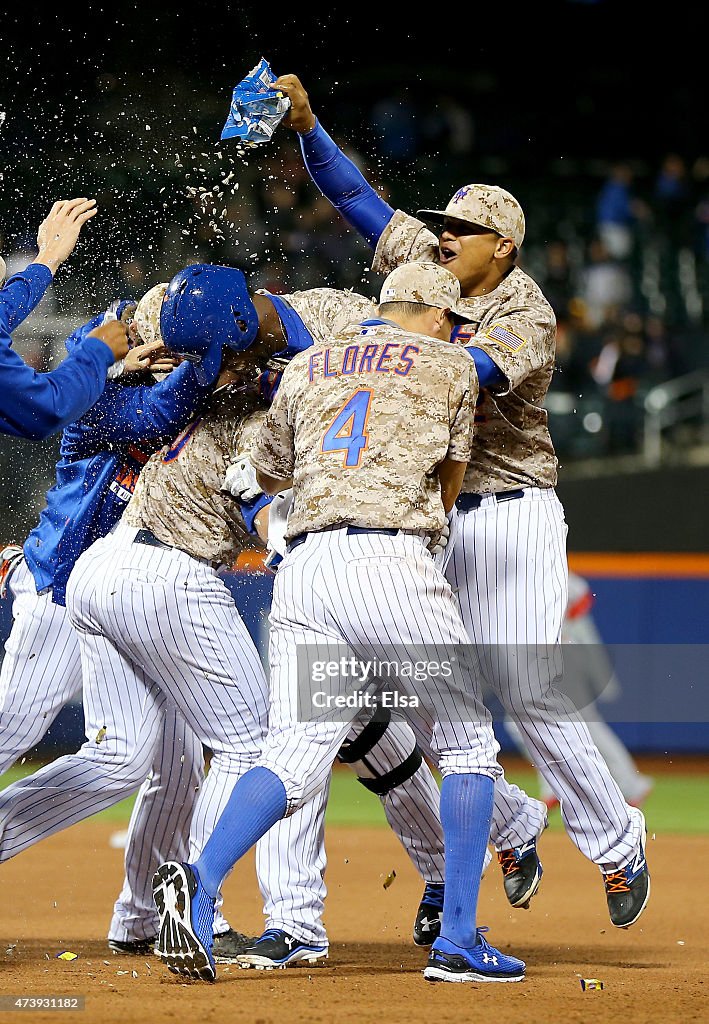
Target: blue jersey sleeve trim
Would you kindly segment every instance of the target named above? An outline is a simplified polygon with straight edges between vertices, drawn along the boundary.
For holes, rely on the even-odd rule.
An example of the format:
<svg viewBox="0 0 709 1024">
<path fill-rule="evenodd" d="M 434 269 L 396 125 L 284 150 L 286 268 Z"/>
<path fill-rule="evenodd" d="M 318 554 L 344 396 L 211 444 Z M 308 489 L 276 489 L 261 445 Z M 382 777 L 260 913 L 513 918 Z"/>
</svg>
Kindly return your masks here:
<svg viewBox="0 0 709 1024">
<path fill-rule="evenodd" d="M 294 355 L 314 345 L 314 339 L 297 313 L 283 298 L 264 290 L 261 292 L 271 300 L 281 321 L 287 339 L 287 348 L 278 354 Z"/>
<path fill-rule="evenodd" d="M 270 504 L 273 499 L 271 495 L 262 494 L 257 498 L 249 502 L 239 501 L 242 517 L 249 533 L 253 534 L 257 534 L 254 522 L 255 518 L 259 511 Z"/>
<path fill-rule="evenodd" d="M 317 120 L 315 126 L 310 132 L 300 136 L 301 149 L 306 168 L 317 187 L 358 233 L 362 235 L 371 247 L 375 248 L 380 237 L 394 214 L 394 209 L 380 197 L 353 162 L 346 156 Z"/>
</svg>

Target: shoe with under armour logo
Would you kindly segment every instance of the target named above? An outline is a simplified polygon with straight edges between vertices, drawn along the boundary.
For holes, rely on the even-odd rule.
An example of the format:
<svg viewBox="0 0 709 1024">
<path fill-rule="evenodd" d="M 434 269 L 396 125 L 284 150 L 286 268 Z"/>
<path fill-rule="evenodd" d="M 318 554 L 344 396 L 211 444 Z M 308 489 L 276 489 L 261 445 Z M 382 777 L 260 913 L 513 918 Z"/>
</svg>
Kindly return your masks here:
<svg viewBox="0 0 709 1024">
<path fill-rule="evenodd" d="M 427 965 L 423 973 L 425 980 L 433 982 L 519 982 L 525 978 L 525 963 L 520 959 L 504 954 L 489 944 L 482 935 L 486 928 L 478 928 L 477 933 L 478 944 L 471 948 L 461 948 L 443 937 L 439 937 L 433 944 Z"/>
<path fill-rule="evenodd" d="M 512 849 L 498 851 L 497 856 L 503 875 L 503 882 L 506 895 L 511 906 L 516 908 L 529 909 L 529 902 L 536 893 L 539 887 L 543 872 L 543 868 L 536 849 L 537 837 L 523 845 Z"/>
<path fill-rule="evenodd" d="M 413 929 L 413 940 L 415 945 L 426 948 L 430 947 L 440 934 L 442 921 L 445 884 L 427 882 L 424 891 L 417 913 Z M 492 859 L 490 851 L 486 849 L 481 876 L 483 877 Z"/>
<path fill-rule="evenodd" d="M 644 843 L 642 842 L 633 861 L 623 868 L 616 871 L 603 874 L 608 908 L 612 924 L 620 928 L 628 928 L 638 920 L 647 905 L 650 894 L 650 877 L 645 856 Z"/>
<path fill-rule="evenodd" d="M 413 929 L 413 938 L 414 944 L 420 947 L 430 947 L 440 934 L 443 911 L 443 906 L 445 887 L 444 883 L 427 883 L 416 916 Z"/>
<path fill-rule="evenodd" d="M 240 967 L 262 969 L 284 968 L 302 962 L 311 964 L 328 956 L 328 945 L 310 945 L 279 929 L 267 929 L 254 943 L 235 958 Z"/>
</svg>

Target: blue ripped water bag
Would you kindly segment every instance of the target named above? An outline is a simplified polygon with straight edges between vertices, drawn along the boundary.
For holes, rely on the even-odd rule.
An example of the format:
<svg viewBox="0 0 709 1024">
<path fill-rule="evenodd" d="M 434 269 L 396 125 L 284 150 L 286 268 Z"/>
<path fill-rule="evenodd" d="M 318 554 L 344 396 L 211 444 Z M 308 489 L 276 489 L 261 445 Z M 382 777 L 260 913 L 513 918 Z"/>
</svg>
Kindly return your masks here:
<svg viewBox="0 0 709 1024">
<path fill-rule="evenodd" d="M 242 145 L 249 148 L 268 142 L 271 138 L 274 131 L 290 107 L 289 97 L 271 87 L 276 79 L 267 61 L 262 57 L 250 73 L 235 86 L 228 116 L 220 137 L 222 140 L 234 138 L 239 139 Z"/>
</svg>

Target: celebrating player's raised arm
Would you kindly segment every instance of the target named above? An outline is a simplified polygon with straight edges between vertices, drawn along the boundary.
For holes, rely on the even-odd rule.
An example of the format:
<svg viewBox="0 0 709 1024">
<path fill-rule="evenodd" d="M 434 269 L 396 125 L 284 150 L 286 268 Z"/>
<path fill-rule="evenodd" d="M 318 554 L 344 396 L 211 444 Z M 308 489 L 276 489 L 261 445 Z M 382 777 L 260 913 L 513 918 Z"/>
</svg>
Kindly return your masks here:
<svg viewBox="0 0 709 1024">
<path fill-rule="evenodd" d="M 40 225 L 37 237 L 38 255 L 24 270 L 11 276 L 0 291 L 0 314 L 3 318 L 6 330 L 11 333 L 25 320 L 42 299 L 58 268 L 70 255 L 78 239 L 82 226 L 97 213 L 95 200 L 82 198 L 54 203 L 49 214 Z"/>
<path fill-rule="evenodd" d="M 285 93 L 291 99 L 291 109 L 283 122 L 298 133 L 305 165 L 313 180 L 323 194 L 339 211 L 352 227 L 362 235 L 373 249 L 394 214 L 394 209 L 380 197 L 355 165 L 339 148 L 313 114 L 306 91 L 295 75 L 287 74 L 278 78 L 274 84 L 275 88 Z"/>
<path fill-rule="evenodd" d="M 12 348 L 11 332 L 28 316 L 42 298 L 56 271 L 72 252 L 84 223 L 96 213 L 94 200 L 76 199 L 56 203 L 40 226 L 37 238 L 39 251 L 36 260 L 21 274 L 13 275 L 0 292 L 0 382 L 3 397 L 0 403 L 0 432 L 29 439 L 43 440 L 78 418 L 92 406 L 104 388 L 109 367 L 128 352 L 126 329 L 122 324 L 115 322 L 104 325 L 88 332 L 82 344 L 54 371 L 42 375 L 26 364 Z"/>
</svg>

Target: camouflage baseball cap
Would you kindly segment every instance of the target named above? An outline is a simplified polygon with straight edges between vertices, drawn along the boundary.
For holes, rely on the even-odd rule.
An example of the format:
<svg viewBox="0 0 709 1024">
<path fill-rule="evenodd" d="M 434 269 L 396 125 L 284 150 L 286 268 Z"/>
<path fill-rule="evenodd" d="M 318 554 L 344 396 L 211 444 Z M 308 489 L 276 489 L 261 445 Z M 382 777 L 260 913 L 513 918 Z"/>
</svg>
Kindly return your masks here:
<svg viewBox="0 0 709 1024">
<path fill-rule="evenodd" d="M 134 323 L 142 343 L 151 343 L 162 339 L 160 328 L 160 312 L 164 295 L 168 287 L 168 283 L 161 283 L 156 285 L 143 295 L 136 307 L 134 315 Z"/>
<path fill-rule="evenodd" d="M 444 210 L 419 210 L 416 216 L 439 226 L 445 218 L 452 218 L 484 227 L 505 238 L 511 238 L 517 248 L 521 247 L 525 233 L 525 217 L 519 202 L 507 191 L 498 186 L 482 184 L 470 184 L 462 187 L 454 195 Z"/>
<path fill-rule="evenodd" d="M 411 302 L 439 308 L 448 308 L 455 312 L 461 298 L 460 285 L 457 279 L 451 272 L 437 264 L 422 261 L 402 264 L 389 274 L 382 285 L 379 303 L 381 305 L 391 302 Z"/>
</svg>

